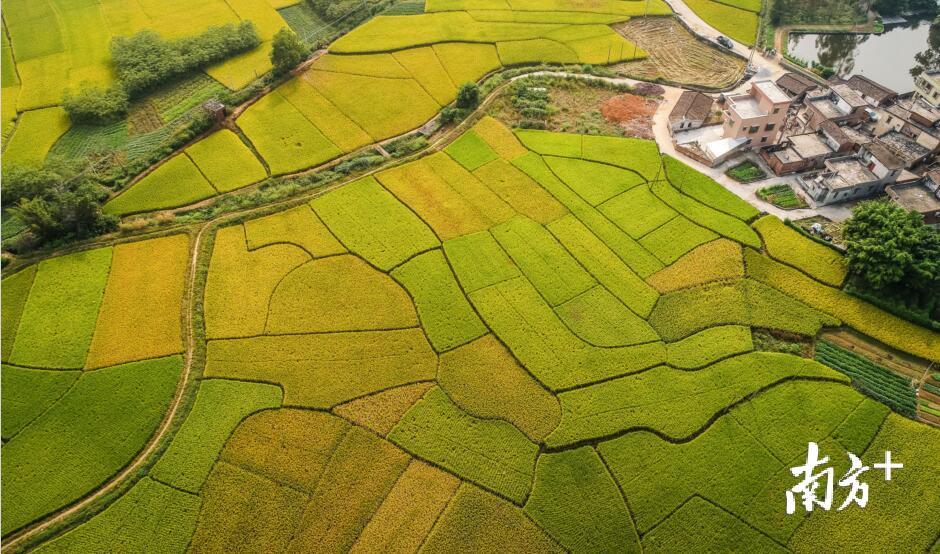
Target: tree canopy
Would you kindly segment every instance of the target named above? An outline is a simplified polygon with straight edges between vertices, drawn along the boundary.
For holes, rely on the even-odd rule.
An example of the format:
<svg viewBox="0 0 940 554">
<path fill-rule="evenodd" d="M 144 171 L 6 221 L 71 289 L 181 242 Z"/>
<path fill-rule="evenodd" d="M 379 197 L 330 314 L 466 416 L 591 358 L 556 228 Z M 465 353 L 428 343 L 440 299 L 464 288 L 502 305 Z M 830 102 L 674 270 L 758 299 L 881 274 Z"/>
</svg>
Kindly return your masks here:
<svg viewBox="0 0 940 554">
<path fill-rule="evenodd" d="M 925 225 L 920 214 L 908 211 L 891 202 L 879 201 L 869 201 L 858 204 L 844 228 L 844 236 L 847 248 L 846 256 L 851 272 L 876 292 L 900 294 L 907 298 L 940 295 L 940 233 Z"/>
<path fill-rule="evenodd" d="M 301 63 L 308 53 L 308 49 L 296 34 L 288 28 L 282 28 L 277 32 L 273 38 L 270 57 L 275 73 L 280 74 L 286 73 Z"/>
</svg>

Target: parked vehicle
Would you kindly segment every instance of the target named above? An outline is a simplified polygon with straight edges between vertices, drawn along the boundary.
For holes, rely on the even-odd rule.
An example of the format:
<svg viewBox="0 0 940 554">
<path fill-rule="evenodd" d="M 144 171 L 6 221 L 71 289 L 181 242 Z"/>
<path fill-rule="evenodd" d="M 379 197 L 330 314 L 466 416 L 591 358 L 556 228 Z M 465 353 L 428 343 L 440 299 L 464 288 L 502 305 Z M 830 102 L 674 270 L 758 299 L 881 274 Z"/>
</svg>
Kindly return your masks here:
<svg viewBox="0 0 940 554">
<path fill-rule="evenodd" d="M 734 45 L 732 41 L 728 37 L 724 36 L 718 36 L 716 40 L 722 46 L 729 49 L 733 49 Z"/>
</svg>

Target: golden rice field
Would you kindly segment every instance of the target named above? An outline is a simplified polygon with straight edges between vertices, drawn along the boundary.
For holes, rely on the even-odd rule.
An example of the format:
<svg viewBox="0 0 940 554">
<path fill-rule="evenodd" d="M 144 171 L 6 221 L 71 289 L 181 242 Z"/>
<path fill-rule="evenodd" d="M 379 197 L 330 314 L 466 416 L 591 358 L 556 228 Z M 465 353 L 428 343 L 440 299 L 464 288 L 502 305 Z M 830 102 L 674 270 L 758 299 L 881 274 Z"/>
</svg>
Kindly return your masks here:
<svg viewBox="0 0 940 554">
<path fill-rule="evenodd" d="M 823 328 L 849 327 L 899 351 L 940 362 L 940 335 L 890 315 L 843 292 L 842 259 L 742 201 L 721 186 L 640 140 L 513 130 L 487 117 L 444 149 L 281 208 L 221 222 L 196 239 L 185 231 L 52 257 L 3 276 L 2 532 L 5 542 L 91 493 L 127 465 L 156 436 L 159 446 L 114 493 L 90 504 L 92 510 L 18 546 L 41 552 L 257 552 L 312 551 L 544 552 L 837 551 L 916 552 L 935 551 L 940 519 L 940 431 L 898 414 L 855 388 L 847 375 L 810 358 L 756 349 L 753 330 L 771 330 L 813 340 Z M 904 466 L 889 482 L 872 476 L 866 509 L 785 515 L 784 491 L 797 484 L 788 469 L 804 462 L 807 442 L 814 441 L 842 472 L 852 451 L 871 466 L 889 449 Z M 213 185 L 236 178 L 208 152 L 196 149 L 177 162 L 200 167 Z M 382 55 L 372 59 L 370 78 L 412 82 Z M 181 404 L 165 434 L 157 429 L 178 398 Z M 378 71 L 399 71 L 400 77 L 374 77 Z"/>
</svg>

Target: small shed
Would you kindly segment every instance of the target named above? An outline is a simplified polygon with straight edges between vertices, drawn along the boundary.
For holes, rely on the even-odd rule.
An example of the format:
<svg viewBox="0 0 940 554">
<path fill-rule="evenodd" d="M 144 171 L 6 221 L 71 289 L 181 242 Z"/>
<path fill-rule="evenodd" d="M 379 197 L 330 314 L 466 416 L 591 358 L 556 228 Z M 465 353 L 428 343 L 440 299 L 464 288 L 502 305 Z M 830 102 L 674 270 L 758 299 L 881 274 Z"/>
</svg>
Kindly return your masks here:
<svg viewBox="0 0 940 554">
<path fill-rule="evenodd" d="M 669 116 L 670 128 L 672 132 L 701 128 L 710 115 L 714 101 L 712 97 L 697 91 L 687 90 L 683 92 Z"/>
<path fill-rule="evenodd" d="M 206 101 L 202 104 L 202 108 L 210 117 L 214 122 L 219 123 L 225 119 L 226 113 L 225 105 L 217 99 L 213 98 Z"/>
</svg>

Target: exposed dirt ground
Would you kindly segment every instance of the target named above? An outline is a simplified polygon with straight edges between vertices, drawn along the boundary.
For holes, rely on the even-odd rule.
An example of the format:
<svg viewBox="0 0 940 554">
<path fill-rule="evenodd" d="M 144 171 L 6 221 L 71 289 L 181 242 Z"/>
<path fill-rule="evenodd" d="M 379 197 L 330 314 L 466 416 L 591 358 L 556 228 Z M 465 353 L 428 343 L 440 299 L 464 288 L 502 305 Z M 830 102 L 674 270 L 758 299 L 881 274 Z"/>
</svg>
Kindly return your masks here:
<svg viewBox="0 0 940 554">
<path fill-rule="evenodd" d="M 622 93 L 608 88 L 593 86 L 580 82 L 559 79 L 548 85 L 541 83 L 548 91 L 550 114 L 544 121 L 545 128 L 552 131 L 615 136 L 626 136 L 653 139 L 652 126 L 652 117 L 660 101 L 654 98 Z M 511 94 L 506 94 L 493 101 L 487 113 L 511 126 L 519 126 L 524 118 L 513 106 Z"/>
<path fill-rule="evenodd" d="M 636 62 L 629 62 L 613 66 L 615 70 L 628 76 L 644 80 L 654 80 L 659 78 L 672 83 L 692 85 L 715 89 L 723 89 L 736 83 L 742 76 L 746 65 L 745 61 L 699 41 L 672 17 L 635 18 L 613 27 L 622 35 L 650 54 L 647 59 Z"/>
</svg>

